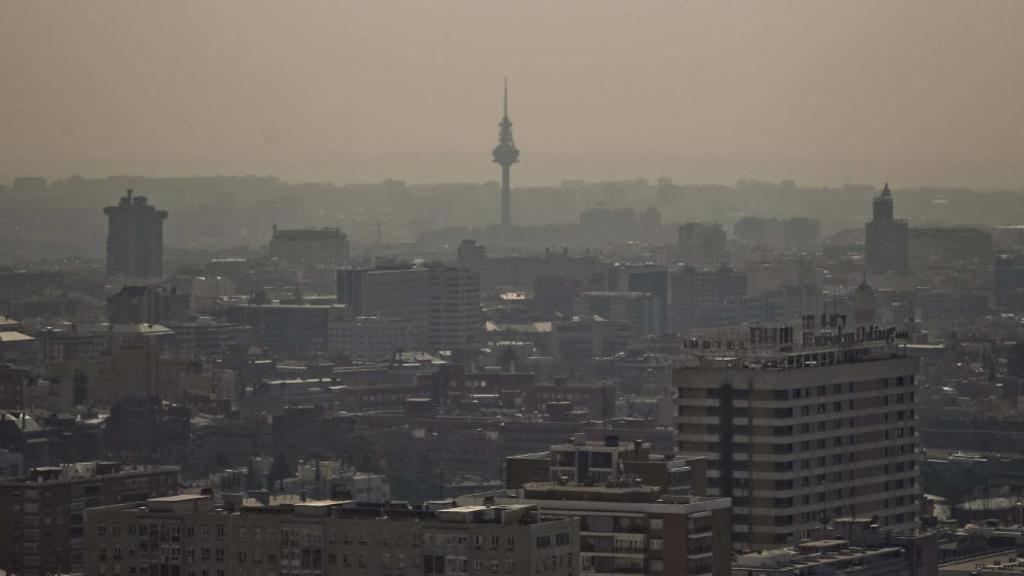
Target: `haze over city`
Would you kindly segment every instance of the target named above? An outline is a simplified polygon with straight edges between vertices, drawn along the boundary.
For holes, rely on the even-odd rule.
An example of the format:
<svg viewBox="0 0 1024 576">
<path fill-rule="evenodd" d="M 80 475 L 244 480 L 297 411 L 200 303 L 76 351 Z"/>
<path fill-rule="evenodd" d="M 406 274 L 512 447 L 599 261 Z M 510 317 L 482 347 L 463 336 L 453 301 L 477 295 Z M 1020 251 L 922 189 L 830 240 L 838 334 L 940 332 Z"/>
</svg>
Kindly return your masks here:
<svg viewBox="0 0 1024 576">
<path fill-rule="evenodd" d="M 4 80 L 0 180 L 29 175 L 57 178 L 127 174 L 157 176 L 272 174 L 290 181 L 369 182 L 392 178 L 414 182 L 484 181 L 495 178 L 485 147 L 493 140 L 502 78 L 510 78 L 512 109 L 524 154 L 517 180 L 520 185 L 553 185 L 570 178 L 590 180 L 669 177 L 684 183 L 734 183 L 737 179 L 792 180 L 811 186 L 892 181 L 904 187 L 935 186 L 1020 190 L 1024 181 L 1024 118 L 1019 112 L 1019 97 L 1024 91 L 1024 5 L 1018 2 L 662 2 L 305 2 L 300 4 L 227 0 L 219 2 L 2 2 L 0 65 Z"/>
<path fill-rule="evenodd" d="M 0 2 L 0 576 L 1024 576 L 1024 162 L 1024 2 L 590 1 L 279 2 L 271 0 Z"/>
</svg>

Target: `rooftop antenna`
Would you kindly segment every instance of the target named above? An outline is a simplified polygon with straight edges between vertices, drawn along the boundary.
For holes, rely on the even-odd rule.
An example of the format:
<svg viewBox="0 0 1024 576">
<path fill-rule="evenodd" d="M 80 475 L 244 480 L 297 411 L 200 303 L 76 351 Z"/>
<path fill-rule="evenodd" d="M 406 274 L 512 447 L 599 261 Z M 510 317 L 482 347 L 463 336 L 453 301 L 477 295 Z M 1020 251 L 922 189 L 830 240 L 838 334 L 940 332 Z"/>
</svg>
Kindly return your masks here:
<svg viewBox="0 0 1024 576">
<path fill-rule="evenodd" d="M 506 119 L 508 116 L 508 112 L 507 107 L 508 99 L 507 76 L 504 79 L 504 87 L 503 110 L 503 115 Z"/>
</svg>

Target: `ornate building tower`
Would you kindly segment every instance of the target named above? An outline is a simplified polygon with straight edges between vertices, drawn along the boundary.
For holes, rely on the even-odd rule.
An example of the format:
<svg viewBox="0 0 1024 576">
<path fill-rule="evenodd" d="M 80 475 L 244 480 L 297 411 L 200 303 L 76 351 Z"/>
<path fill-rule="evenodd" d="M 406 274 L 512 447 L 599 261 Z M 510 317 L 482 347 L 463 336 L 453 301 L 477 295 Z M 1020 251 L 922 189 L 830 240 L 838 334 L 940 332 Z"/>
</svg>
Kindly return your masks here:
<svg viewBox="0 0 1024 576">
<path fill-rule="evenodd" d="M 493 161 L 502 166 L 501 217 L 501 226 L 507 226 L 511 224 L 510 168 L 510 166 L 518 161 L 519 152 L 514 143 L 512 131 L 512 123 L 508 117 L 507 80 L 506 80 L 504 92 L 504 114 L 499 126 L 499 143 L 493 150 Z"/>
<path fill-rule="evenodd" d="M 873 219 L 865 224 L 866 265 L 869 272 L 880 275 L 890 272 L 901 275 L 907 274 L 909 262 L 909 241 L 908 222 L 903 219 L 895 219 L 892 194 L 887 182 L 880 195 L 873 200 Z"/>
</svg>

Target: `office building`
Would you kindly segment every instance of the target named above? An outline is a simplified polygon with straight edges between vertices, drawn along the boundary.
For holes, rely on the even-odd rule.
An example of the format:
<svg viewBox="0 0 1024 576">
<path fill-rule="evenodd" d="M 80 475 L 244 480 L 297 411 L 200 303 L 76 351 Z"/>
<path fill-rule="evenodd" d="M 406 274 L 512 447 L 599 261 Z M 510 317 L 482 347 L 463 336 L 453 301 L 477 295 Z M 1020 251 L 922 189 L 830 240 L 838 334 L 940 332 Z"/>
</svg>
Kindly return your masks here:
<svg viewBox="0 0 1024 576">
<path fill-rule="evenodd" d="M 81 571 L 85 565 L 85 510 L 92 507 L 144 500 L 148 498 L 171 495 L 177 493 L 179 468 L 169 466 L 124 466 L 115 462 L 83 462 L 52 467 L 31 469 L 27 476 L 0 481 L 0 569 L 22 576 L 40 576 Z"/>
<path fill-rule="evenodd" d="M 163 222 L 169 214 L 165 211 L 158 210 L 148 204 L 146 196 L 133 196 L 133 191 L 129 189 L 116 206 L 105 207 L 104 211 L 108 218 L 107 259 L 107 274 L 112 276 L 120 275 L 132 278 L 157 278 L 162 275 L 163 259 Z"/>
<path fill-rule="evenodd" d="M 326 227 L 319 229 L 280 229 L 274 225 L 272 238 L 270 242 L 270 256 L 288 264 L 317 266 L 338 268 L 349 265 L 350 245 L 346 235 L 337 228 Z"/>
<path fill-rule="evenodd" d="M 244 574 L 365 575 L 528 574 L 570 576 L 578 575 L 579 524 L 576 520 L 543 516 L 535 505 L 457 506 L 442 504 L 416 509 L 389 503 L 358 504 L 352 501 L 310 500 L 287 504 L 216 507 L 209 496 L 183 495 L 88 510 L 86 538 L 88 574 L 233 575 Z"/>
<path fill-rule="evenodd" d="M 907 274 L 909 262 L 909 239 L 908 224 L 906 220 L 894 218 L 893 196 L 888 184 L 886 184 L 880 195 L 873 200 L 873 219 L 865 224 L 865 241 L 867 269 L 873 274 L 884 274 L 890 272 L 898 274 Z"/>
<path fill-rule="evenodd" d="M 479 274 L 468 269 L 434 264 L 422 267 L 379 268 L 364 270 L 338 270 L 338 302 L 345 305 L 354 317 L 371 316 L 381 319 L 400 319 L 413 323 L 413 338 L 416 348 L 434 350 L 477 350 L 482 342 L 484 325 L 480 305 Z"/>
<path fill-rule="evenodd" d="M 817 328 L 814 317 L 807 317 L 798 336 L 793 327 L 752 328 L 744 335 L 712 337 L 691 341 L 691 364 L 676 370 L 678 451 L 709 459 L 708 494 L 732 498 L 734 509 L 734 543 L 742 549 L 759 550 L 794 544 L 836 518 L 875 518 L 881 526 L 904 531 L 916 527 L 918 485 L 915 388 L 917 361 L 898 345 L 907 335 L 892 329 L 861 327 L 844 329 L 840 318 L 828 318 Z"/>
</svg>

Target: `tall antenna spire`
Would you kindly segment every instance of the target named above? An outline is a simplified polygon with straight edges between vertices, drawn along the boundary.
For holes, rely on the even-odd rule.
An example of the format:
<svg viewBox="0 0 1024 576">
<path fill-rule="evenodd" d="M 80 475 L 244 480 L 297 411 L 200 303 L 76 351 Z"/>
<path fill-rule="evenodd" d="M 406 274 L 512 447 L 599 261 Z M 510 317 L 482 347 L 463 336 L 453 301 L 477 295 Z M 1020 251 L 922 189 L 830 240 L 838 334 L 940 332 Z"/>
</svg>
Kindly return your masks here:
<svg viewBox="0 0 1024 576">
<path fill-rule="evenodd" d="M 502 167 L 501 204 L 501 224 L 508 227 L 511 223 L 510 166 L 518 161 L 519 151 L 514 144 L 512 129 L 512 123 L 508 115 L 508 99 L 507 76 L 504 83 L 503 116 L 499 124 L 498 144 L 492 151 L 493 161 Z"/>
</svg>

